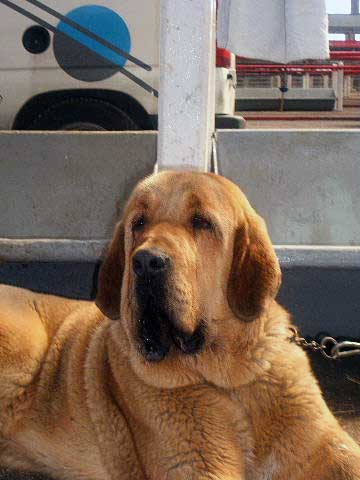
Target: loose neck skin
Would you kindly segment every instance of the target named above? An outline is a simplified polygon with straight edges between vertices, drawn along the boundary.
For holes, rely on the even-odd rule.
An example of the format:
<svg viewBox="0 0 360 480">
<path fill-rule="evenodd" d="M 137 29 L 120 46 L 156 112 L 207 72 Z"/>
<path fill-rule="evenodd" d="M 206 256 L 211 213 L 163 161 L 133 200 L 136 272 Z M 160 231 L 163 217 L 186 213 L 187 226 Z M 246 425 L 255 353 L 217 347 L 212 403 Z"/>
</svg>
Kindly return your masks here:
<svg viewBox="0 0 360 480">
<path fill-rule="evenodd" d="M 283 347 L 283 342 L 290 336 L 288 314 L 274 301 L 265 315 L 250 323 L 244 323 L 229 313 L 226 318 L 212 320 L 207 329 L 206 347 L 198 355 L 185 355 L 174 348 L 166 358 L 159 362 L 147 362 L 141 355 L 134 340 L 130 338 L 121 321 L 113 323 L 110 330 L 110 337 L 123 357 L 140 380 L 153 387 L 164 388 L 174 388 L 202 384 L 211 384 L 217 387 L 228 389 L 234 389 L 248 384 L 269 370 L 272 360 Z"/>
</svg>

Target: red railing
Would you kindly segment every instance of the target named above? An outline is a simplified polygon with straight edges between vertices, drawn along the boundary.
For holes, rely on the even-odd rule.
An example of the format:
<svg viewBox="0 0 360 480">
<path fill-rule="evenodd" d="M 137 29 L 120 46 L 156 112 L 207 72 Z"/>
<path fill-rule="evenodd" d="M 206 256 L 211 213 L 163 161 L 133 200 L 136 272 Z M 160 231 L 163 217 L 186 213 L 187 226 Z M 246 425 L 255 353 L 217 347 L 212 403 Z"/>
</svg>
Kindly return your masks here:
<svg viewBox="0 0 360 480">
<path fill-rule="evenodd" d="M 331 51 L 330 54 L 330 59 L 335 60 L 342 60 L 349 61 L 353 60 L 356 61 L 360 61 L 360 51 Z"/>
<path fill-rule="evenodd" d="M 239 75 L 250 74 L 276 74 L 289 73 L 298 74 L 309 73 L 313 75 L 320 75 L 326 73 L 331 73 L 332 71 L 343 70 L 345 75 L 350 74 L 360 74 L 360 65 L 350 64 L 346 65 L 312 64 L 291 65 L 273 64 L 245 64 L 237 63 L 236 68 Z"/>
<path fill-rule="evenodd" d="M 352 40 L 331 40 L 329 43 L 330 49 L 353 50 L 360 50 L 360 41 Z"/>
</svg>

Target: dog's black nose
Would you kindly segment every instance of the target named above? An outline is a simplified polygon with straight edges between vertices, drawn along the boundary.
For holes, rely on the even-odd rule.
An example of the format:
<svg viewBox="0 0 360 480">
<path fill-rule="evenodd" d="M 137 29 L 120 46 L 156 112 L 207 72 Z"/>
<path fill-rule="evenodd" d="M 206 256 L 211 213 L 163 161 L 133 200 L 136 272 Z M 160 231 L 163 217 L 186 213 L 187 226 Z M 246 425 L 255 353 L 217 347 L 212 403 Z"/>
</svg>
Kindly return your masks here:
<svg viewBox="0 0 360 480">
<path fill-rule="evenodd" d="M 140 277 L 145 276 L 154 276 L 164 272 L 168 269 L 170 261 L 168 256 L 162 252 L 157 250 L 141 250 L 136 253 L 133 259 L 133 270 L 136 275 Z"/>
</svg>

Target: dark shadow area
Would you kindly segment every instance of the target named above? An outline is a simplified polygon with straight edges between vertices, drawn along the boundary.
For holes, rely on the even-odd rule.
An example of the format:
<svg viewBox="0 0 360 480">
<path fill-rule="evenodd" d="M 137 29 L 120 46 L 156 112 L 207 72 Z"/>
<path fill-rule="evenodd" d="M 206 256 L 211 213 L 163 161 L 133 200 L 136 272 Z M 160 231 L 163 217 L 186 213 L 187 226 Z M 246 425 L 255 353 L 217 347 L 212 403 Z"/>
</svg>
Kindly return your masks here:
<svg viewBox="0 0 360 480">
<path fill-rule="evenodd" d="M 6 263 L 0 264 L 0 283 L 3 283 L 33 290 L 33 291 L 86 300 L 94 298 L 98 271 L 99 267 L 99 263 L 41 262 L 32 262 L 30 263 Z"/>
<path fill-rule="evenodd" d="M 335 337 L 345 337 L 360 338 L 360 269 L 342 268 L 311 268 L 298 267 L 294 268 L 283 268 L 283 283 L 277 300 L 292 314 L 294 322 L 304 335 L 316 336 L 319 332 L 326 332 Z"/>
</svg>

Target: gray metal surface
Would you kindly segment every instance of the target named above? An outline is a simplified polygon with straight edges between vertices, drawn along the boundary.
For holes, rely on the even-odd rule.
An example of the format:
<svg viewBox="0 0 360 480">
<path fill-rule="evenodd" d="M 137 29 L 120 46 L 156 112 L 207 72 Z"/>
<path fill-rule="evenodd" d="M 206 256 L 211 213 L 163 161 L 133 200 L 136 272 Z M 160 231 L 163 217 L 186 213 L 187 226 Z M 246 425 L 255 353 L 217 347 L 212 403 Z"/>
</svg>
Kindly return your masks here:
<svg viewBox="0 0 360 480">
<path fill-rule="evenodd" d="M 218 165 L 219 173 L 227 177 L 239 185 L 257 210 L 266 220 L 273 243 L 283 245 L 336 245 L 353 246 L 360 245 L 360 217 L 359 213 L 360 197 L 360 130 L 260 130 L 218 131 Z"/>
<path fill-rule="evenodd" d="M 275 247 L 277 255 L 283 268 L 305 267 L 314 268 L 356 268 L 360 269 L 360 246 L 355 247 L 341 246 L 313 246 L 291 245 L 285 246 L 283 245 Z"/>
<path fill-rule="evenodd" d="M 3 132 L 0 137 L 0 258 L 19 261 L 43 260 L 94 261 L 100 256 L 104 244 L 100 241 L 110 238 L 113 227 L 129 194 L 136 182 L 152 171 L 156 156 L 156 132 L 128 133 L 27 133 Z M 275 130 L 237 131 L 218 130 L 218 171 L 238 183 L 255 207 L 266 219 L 274 243 L 281 245 L 302 245 L 355 246 L 360 244 L 360 217 L 358 210 L 360 203 L 360 130 L 312 131 Z M 296 262 L 300 261 L 297 255 L 288 256 Z"/>
<path fill-rule="evenodd" d="M 290 88 L 284 95 L 284 102 L 283 109 L 288 111 L 293 110 L 325 110 L 330 111 L 334 109 L 336 98 L 334 89 L 312 88 L 305 89 L 301 88 Z M 253 110 L 261 111 L 266 110 L 280 110 L 280 105 L 281 93 L 279 88 L 246 88 L 238 87 L 236 90 L 236 111 Z"/>
<path fill-rule="evenodd" d="M 331 88 L 291 88 L 286 92 L 284 94 L 284 98 L 287 99 L 335 99 L 335 91 Z M 236 99 L 281 99 L 281 93 L 279 88 L 259 88 L 237 87 L 236 90 Z"/>
<path fill-rule="evenodd" d="M 96 262 L 100 260 L 110 240 L 90 240 L 26 239 L 0 239 L 0 262 L 29 262 L 33 261 L 52 262 Z M 274 247 L 282 267 L 338 268 L 360 268 L 360 246 L 351 247 L 347 246 L 326 246 L 292 245 L 279 245 Z"/>
<path fill-rule="evenodd" d="M 152 172 L 156 159 L 156 132 L 123 132 L 69 133 L 53 132 L 49 133 L 1 132 L 0 140 L 0 238 L 56 238 L 87 239 L 108 238 L 123 206 L 135 184 L 141 179 Z"/>
<path fill-rule="evenodd" d="M 92 262 L 98 260 L 107 244 L 109 240 L 98 240 L 90 239 L 86 240 L 66 239 L 4 239 L 0 238 L 0 260 L 6 261 L 27 262 L 31 261 L 54 262 L 58 261 L 77 262 Z"/>
<path fill-rule="evenodd" d="M 360 33 L 360 15 L 356 14 L 357 15 L 343 14 L 328 14 L 329 24 L 329 33 Z"/>
</svg>

